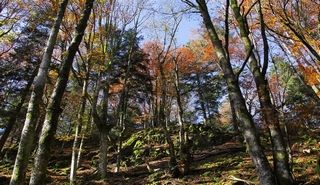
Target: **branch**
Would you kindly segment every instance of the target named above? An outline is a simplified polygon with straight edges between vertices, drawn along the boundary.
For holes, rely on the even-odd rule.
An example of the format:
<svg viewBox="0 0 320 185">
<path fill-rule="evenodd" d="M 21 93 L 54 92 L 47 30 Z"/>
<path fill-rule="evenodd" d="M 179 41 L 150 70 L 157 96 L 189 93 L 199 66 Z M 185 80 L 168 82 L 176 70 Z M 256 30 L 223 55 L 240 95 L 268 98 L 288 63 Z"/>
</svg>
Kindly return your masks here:
<svg viewBox="0 0 320 185">
<path fill-rule="evenodd" d="M 263 14 L 260 0 L 258 0 L 259 4 L 259 14 L 260 20 L 259 20 L 261 28 L 261 36 L 263 41 L 263 45 L 264 57 L 262 71 L 262 75 L 265 76 L 267 71 L 269 59 L 269 46 L 266 33 L 266 29 L 265 25 L 264 18 Z"/>
<path fill-rule="evenodd" d="M 286 36 L 283 34 L 271 28 L 266 24 L 265 25 L 267 29 L 268 30 L 272 32 L 273 33 L 274 33 L 279 36 L 284 38 L 285 39 L 292 40 L 296 42 L 300 41 L 299 40 Z"/>
<path fill-rule="evenodd" d="M 14 25 L 13 23 L 8 30 L 0 34 L 0 38 L 7 34 L 13 29 Z"/>
<path fill-rule="evenodd" d="M 180 0 L 185 3 L 189 6 L 193 8 L 198 8 L 194 3 L 189 0 Z"/>
<path fill-rule="evenodd" d="M 244 15 L 245 19 L 249 13 L 250 13 L 252 9 L 258 2 L 258 0 L 256 1 L 250 6 L 248 10 Z M 240 7 L 240 6 L 239 5 L 239 7 Z"/>
<path fill-rule="evenodd" d="M 237 79 L 239 79 L 240 74 L 241 74 L 245 67 L 249 59 L 252 54 L 253 51 L 253 47 L 252 44 L 248 54 L 247 55 L 245 60 L 240 69 L 237 73 L 236 76 Z"/>
</svg>

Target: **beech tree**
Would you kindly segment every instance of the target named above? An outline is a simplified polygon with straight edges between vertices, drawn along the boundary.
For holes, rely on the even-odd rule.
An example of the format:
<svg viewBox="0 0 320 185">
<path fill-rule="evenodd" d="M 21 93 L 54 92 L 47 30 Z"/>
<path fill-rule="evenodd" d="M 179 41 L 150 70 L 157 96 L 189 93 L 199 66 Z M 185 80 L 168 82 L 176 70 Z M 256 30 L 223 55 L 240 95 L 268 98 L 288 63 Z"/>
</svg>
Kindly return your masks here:
<svg viewBox="0 0 320 185">
<path fill-rule="evenodd" d="M 82 40 L 90 15 L 94 0 L 87 0 L 85 4 L 84 10 L 82 15 L 76 28 L 75 35 L 68 49 L 60 70 L 59 75 L 48 104 L 46 114 L 42 131 L 39 139 L 39 143 L 37 153 L 35 159 L 33 171 L 30 180 L 30 184 L 42 184 L 45 178 L 47 164 L 50 153 L 50 145 L 53 139 L 57 126 L 59 116 L 61 112 L 60 107 L 61 100 L 63 96 L 65 89 L 67 85 L 69 73 L 71 68 L 74 57 Z"/>
<path fill-rule="evenodd" d="M 50 34 L 40 67 L 37 75 L 34 80 L 32 87 L 31 85 L 32 90 L 25 122 L 23 130 L 21 136 L 19 147 L 14 169 L 12 175 L 10 184 L 22 184 L 25 178 L 26 169 L 28 164 L 29 158 L 31 152 L 33 141 L 35 128 L 39 112 L 39 105 L 41 101 L 46 80 L 47 73 L 50 63 L 59 28 L 64 15 L 65 10 L 67 6 L 68 1 L 66 0 L 61 3 L 61 4 L 56 20 Z"/>
</svg>

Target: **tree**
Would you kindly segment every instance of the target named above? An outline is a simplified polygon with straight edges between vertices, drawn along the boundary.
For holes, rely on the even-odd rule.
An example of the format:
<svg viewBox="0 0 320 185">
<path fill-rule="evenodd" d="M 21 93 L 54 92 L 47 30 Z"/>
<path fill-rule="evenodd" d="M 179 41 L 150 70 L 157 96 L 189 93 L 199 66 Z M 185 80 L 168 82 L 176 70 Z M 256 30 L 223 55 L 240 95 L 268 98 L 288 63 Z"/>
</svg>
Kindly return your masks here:
<svg viewBox="0 0 320 185">
<path fill-rule="evenodd" d="M 28 107 L 26 118 L 20 140 L 18 152 L 10 183 L 11 185 L 18 184 L 22 184 L 25 178 L 25 173 L 27 166 L 33 142 L 35 127 L 37 120 L 39 112 L 39 105 L 41 101 L 45 84 L 46 82 L 47 73 L 50 63 L 54 47 L 58 33 L 59 29 L 68 1 L 64 0 L 61 4 L 56 20 L 50 34 L 40 67 L 37 76 L 36 76 L 32 85 L 32 91 Z"/>
<path fill-rule="evenodd" d="M 11 132 L 15 126 L 17 121 L 21 117 L 20 113 L 24 108 L 24 101 L 28 98 L 31 85 L 33 81 L 38 70 L 41 59 L 41 52 L 39 52 L 45 45 L 44 39 L 45 41 L 48 35 L 47 34 L 46 29 L 48 25 L 44 24 L 38 24 L 40 25 L 32 26 L 28 25 L 20 32 L 20 37 L 15 40 L 15 45 L 13 49 L 9 52 L 7 57 L 2 57 L 1 64 L 1 85 L 0 92 L 4 95 L 1 105 L 2 108 L 12 111 L 12 114 L 7 114 L 9 119 L 6 125 L 4 125 L 5 129 L 4 133 L 0 140 L 0 151 L 2 150 Z M 22 114 L 26 114 L 23 111 Z"/>
<path fill-rule="evenodd" d="M 69 74 L 72 64 L 75 55 L 82 40 L 90 15 L 94 0 L 86 0 L 84 8 L 83 13 L 76 28 L 75 35 L 68 49 L 59 72 L 59 76 L 56 83 L 52 93 L 48 104 L 45 118 L 43 127 L 39 141 L 37 153 L 34 162 L 34 166 L 30 180 L 30 184 L 43 184 L 45 177 L 48 160 L 50 153 L 50 145 L 53 139 L 57 126 L 59 116 L 61 112 L 60 104 L 68 81 Z"/>
<path fill-rule="evenodd" d="M 274 177 L 272 171 L 262 148 L 252 117 L 248 111 L 245 104 L 243 97 L 238 84 L 238 80 L 232 68 L 228 55 L 227 50 L 223 47 L 222 42 L 219 38 L 216 29 L 211 20 L 210 14 L 209 14 L 206 1 L 202 0 L 196 0 L 197 5 L 189 0 L 188 1 L 182 1 L 188 4 L 188 5 L 198 9 L 200 12 L 212 43 L 215 49 L 219 64 L 222 69 L 224 76 L 226 82 L 228 87 L 228 91 L 230 95 L 231 103 L 233 103 L 237 117 L 241 126 L 244 137 L 246 141 L 247 147 L 250 155 L 256 168 L 259 178 L 261 184 L 275 184 Z M 228 19 L 226 19 L 226 23 L 228 24 Z M 229 4 L 229 1 L 226 3 Z"/>
<path fill-rule="evenodd" d="M 240 8 L 236 0 L 230 0 L 230 6 L 231 6 L 240 29 L 240 35 L 246 51 L 249 57 L 249 66 L 254 78 L 257 88 L 257 92 L 259 99 L 264 119 L 266 123 L 269 128 L 271 140 L 273 148 L 273 154 L 274 166 L 277 177 L 278 182 L 281 184 L 293 184 L 293 179 L 289 167 L 288 156 L 283 138 L 280 127 L 279 120 L 276 109 L 272 104 L 270 94 L 268 87 L 268 82 L 265 78 L 266 72 L 268 67 L 269 55 L 269 45 L 267 39 L 263 14 L 260 1 L 258 1 L 259 9 L 258 14 L 259 12 L 260 29 L 263 42 L 263 50 L 264 48 L 262 69 L 260 70 L 259 64 L 257 59 L 253 51 L 254 45 L 250 39 L 249 32 L 248 22 L 245 14 L 241 16 Z"/>
<path fill-rule="evenodd" d="M 295 1 L 291 0 L 287 1 L 282 0 L 278 1 L 270 0 L 268 2 L 268 8 L 270 8 L 270 14 L 274 15 L 276 20 L 270 21 L 272 24 L 279 23 L 281 24 L 276 25 L 275 29 L 270 26 L 267 28 L 281 37 L 293 39 L 298 39 L 292 44 L 297 45 L 291 49 L 297 52 L 297 49 L 301 48 L 301 44 L 310 52 L 311 56 L 315 58 L 319 63 L 320 59 L 319 48 L 316 46 L 319 45 L 319 41 L 318 26 L 316 23 L 316 19 L 318 19 L 319 4 L 315 1 Z M 297 41 L 301 42 L 300 45 Z"/>
</svg>

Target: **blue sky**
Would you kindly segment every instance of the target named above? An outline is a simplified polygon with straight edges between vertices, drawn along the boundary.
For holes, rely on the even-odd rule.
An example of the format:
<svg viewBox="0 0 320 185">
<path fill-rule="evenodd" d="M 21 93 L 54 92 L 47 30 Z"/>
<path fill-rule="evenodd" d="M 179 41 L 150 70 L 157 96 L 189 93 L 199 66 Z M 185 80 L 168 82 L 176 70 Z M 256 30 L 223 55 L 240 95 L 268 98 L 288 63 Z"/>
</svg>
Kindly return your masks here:
<svg viewBox="0 0 320 185">
<path fill-rule="evenodd" d="M 190 16 L 184 16 L 179 28 L 179 29 L 176 36 L 177 37 L 177 41 L 179 45 L 183 45 L 187 43 L 189 41 L 197 37 L 196 30 L 200 28 L 201 23 L 200 20 L 201 20 L 199 16 L 194 16 L 200 19 L 190 18 L 188 17 Z"/>
</svg>

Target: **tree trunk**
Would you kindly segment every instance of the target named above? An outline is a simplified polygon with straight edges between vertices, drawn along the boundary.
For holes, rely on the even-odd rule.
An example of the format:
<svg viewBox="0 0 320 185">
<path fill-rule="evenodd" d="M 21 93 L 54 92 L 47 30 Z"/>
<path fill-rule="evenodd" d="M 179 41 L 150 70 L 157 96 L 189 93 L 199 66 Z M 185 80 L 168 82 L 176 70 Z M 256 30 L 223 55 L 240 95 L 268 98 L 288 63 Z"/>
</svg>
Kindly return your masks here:
<svg viewBox="0 0 320 185">
<path fill-rule="evenodd" d="M 172 140 L 169 132 L 167 128 L 166 121 L 166 114 L 165 110 L 166 104 L 166 80 L 162 63 L 160 63 L 159 66 L 160 70 L 161 82 L 162 82 L 161 87 L 161 96 L 159 110 L 159 123 L 162 128 L 164 131 L 166 140 L 169 146 L 169 158 L 170 156 L 169 165 L 169 169 L 170 173 L 173 177 L 177 177 L 181 174 L 180 173 L 175 153 L 174 144 Z"/>
<path fill-rule="evenodd" d="M 268 86 L 268 82 L 265 78 L 265 74 L 267 70 L 268 62 L 268 44 L 265 33 L 263 17 L 260 6 L 260 17 L 261 31 L 264 43 L 264 62 L 263 67 L 261 73 L 259 63 L 253 52 L 251 52 L 254 46 L 252 42 L 249 37 L 249 29 L 246 20 L 240 13 L 240 8 L 238 5 L 236 0 L 231 0 L 231 5 L 236 19 L 239 25 L 240 31 L 240 35 L 245 47 L 247 53 L 250 53 L 249 64 L 250 69 L 254 77 L 255 82 L 263 116 L 266 123 L 268 127 L 270 132 L 270 136 L 273 149 L 273 153 L 274 167 L 276 174 L 278 182 L 282 185 L 288 185 L 293 183 L 293 180 L 289 166 L 288 156 L 283 138 L 280 127 L 278 115 L 276 110 L 272 103 Z"/>
<path fill-rule="evenodd" d="M 21 95 L 20 101 L 18 105 L 17 105 L 15 109 L 14 114 L 11 115 L 9 119 L 8 123 L 2 136 L 1 135 L 0 144 L 0 154 L 2 150 L 13 128 L 16 122 L 17 118 L 26 99 L 32 84 L 38 70 L 38 66 L 34 71 L 27 84 Z"/>
<path fill-rule="evenodd" d="M 235 133 L 238 135 L 240 132 L 239 124 L 237 119 L 235 109 L 233 105 L 235 104 L 231 102 L 231 98 L 229 94 L 230 107 L 231 111 L 231 114 L 232 118 L 231 116 L 233 128 Z"/>
<path fill-rule="evenodd" d="M 81 98 L 81 104 L 80 109 L 78 113 L 78 118 L 76 127 L 75 136 L 73 144 L 72 155 L 70 171 L 70 184 L 74 184 L 76 179 L 76 173 L 78 166 L 78 153 L 80 153 L 80 146 L 82 139 L 81 140 L 79 144 L 79 137 L 83 123 L 83 116 L 85 112 L 86 102 L 86 96 L 88 84 L 88 78 L 86 78 L 83 83 L 83 86 Z"/>
<path fill-rule="evenodd" d="M 23 184 L 25 179 L 25 174 L 29 159 L 33 142 L 34 132 L 36 125 L 39 113 L 39 105 L 41 102 L 44 90 L 47 75 L 50 64 L 53 51 L 56 41 L 59 30 L 68 2 L 68 0 L 64 0 L 61 4 L 58 12 L 57 17 L 52 28 L 40 66 L 38 73 L 33 82 L 32 87 L 32 91 L 28 106 L 28 108 L 24 125 L 21 136 L 17 155 L 14 167 L 11 178 L 10 184 L 13 185 L 19 184 Z"/>
<path fill-rule="evenodd" d="M 39 185 L 44 183 L 45 179 L 47 165 L 50 154 L 50 146 L 55 134 L 57 126 L 59 116 L 62 111 L 60 107 L 61 102 L 65 89 L 67 85 L 69 75 L 74 58 L 80 44 L 89 19 L 94 0 L 86 0 L 85 7 L 83 13 L 79 22 L 76 28 L 75 36 L 70 45 L 68 49 L 65 57 L 62 63 L 58 78 L 48 104 L 45 119 L 38 146 L 38 150 L 35 158 L 33 171 L 30 180 L 30 185 Z"/>
<path fill-rule="evenodd" d="M 106 121 L 107 121 L 108 100 L 109 85 L 108 84 L 103 87 L 104 99 L 102 107 L 102 113 L 100 116 L 98 113 L 97 106 L 98 100 L 98 96 L 101 89 L 102 84 L 101 83 L 101 75 L 100 73 L 97 82 L 95 93 L 93 97 L 92 112 L 93 121 L 96 125 L 99 131 L 100 148 L 99 149 L 99 158 L 98 171 L 101 179 L 105 181 L 107 177 L 107 157 L 108 147 L 107 142 L 109 130 L 111 129 L 110 125 L 107 125 Z"/>
<path fill-rule="evenodd" d="M 127 81 L 128 83 L 129 74 L 131 67 L 131 58 L 133 50 L 133 41 L 131 41 L 128 58 L 127 66 L 125 74 L 124 82 L 123 86 L 123 90 L 121 94 L 119 105 L 119 125 L 118 125 L 121 130 L 120 134 L 119 135 L 119 141 L 118 146 L 116 167 L 115 172 L 120 172 L 121 155 L 122 145 L 122 136 L 126 129 L 125 120 L 127 113 L 128 90 L 129 92 L 128 85 Z"/>
<path fill-rule="evenodd" d="M 219 60 L 220 67 L 221 67 L 224 74 L 224 79 L 226 80 L 230 96 L 230 100 L 233 105 L 235 112 L 237 116 L 237 120 L 239 120 L 249 153 L 251 157 L 256 168 L 259 179 L 261 184 L 266 185 L 266 184 L 270 185 L 275 184 L 274 177 L 271 168 L 262 148 L 259 137 L 254 124 L 252 117 L 248 111 L 243 97 L 239 86 L 237 78 L 233 71 L 231 64 L 227 57 L 226 51 L 225 51 L 221 41 L 211 20 L 205 0 L 197 0 L 202 17 L 212 43 L 216 49 L 216 53 Z"/>
<path fill-rule="evenodd" d="M 107 158 L 108 144 L 107 146 L 108 133 L 108 129 L 102 128 L 99 129 L 103 129 L 102 130 L 100 130 L 100 134 L 100 144 L 99 151 L 100 149 L 99 156 L 99 169 L 100 177 L 103 181 L 104 180 L 107 178 L 107 166 L 108 162 Z"/>
<path fill-rule="evenodd" d="M 107 166 L 108 162 L 107 157 L 108 147 L 107 142 L 108 138 L 108 134 L 111 128 L 111 126 L 106 123 L 107 121 L 108 100 L 109 90 L 109 85 L 105 85 L 108 86 L 103 88 L 104 95 L 104 99 L 102 107 L 102 111 L 101 120 L 100 124 L 98 125 L 97 126 L 100 132 L 100 144 L 99 163 L 99 170 L 101 179 L 106 180 L 107 174 Z"/>
<path fill-rule="evenodd" d="M 180 148 L 180 157 L 182 161 L 184 166 L 183 173 L 184 175 L 188 174 L 190 165 L 191 158 L 189 150 L 189 146 L 187 143 L 188 138 L 187 137 L 187 132 L 185 128 L 184 118 L 184 114 L 181 97 L 180 82 L 180 80 L 178 68 L 178 61 L 176 60 L 174 60 L 175 66 L 174 72 L 175 74 L 175 78 L 174 83 L 176 92 L 176 96 L 178 108 L 178 118 L 179 128 Z"/>
</svg>

